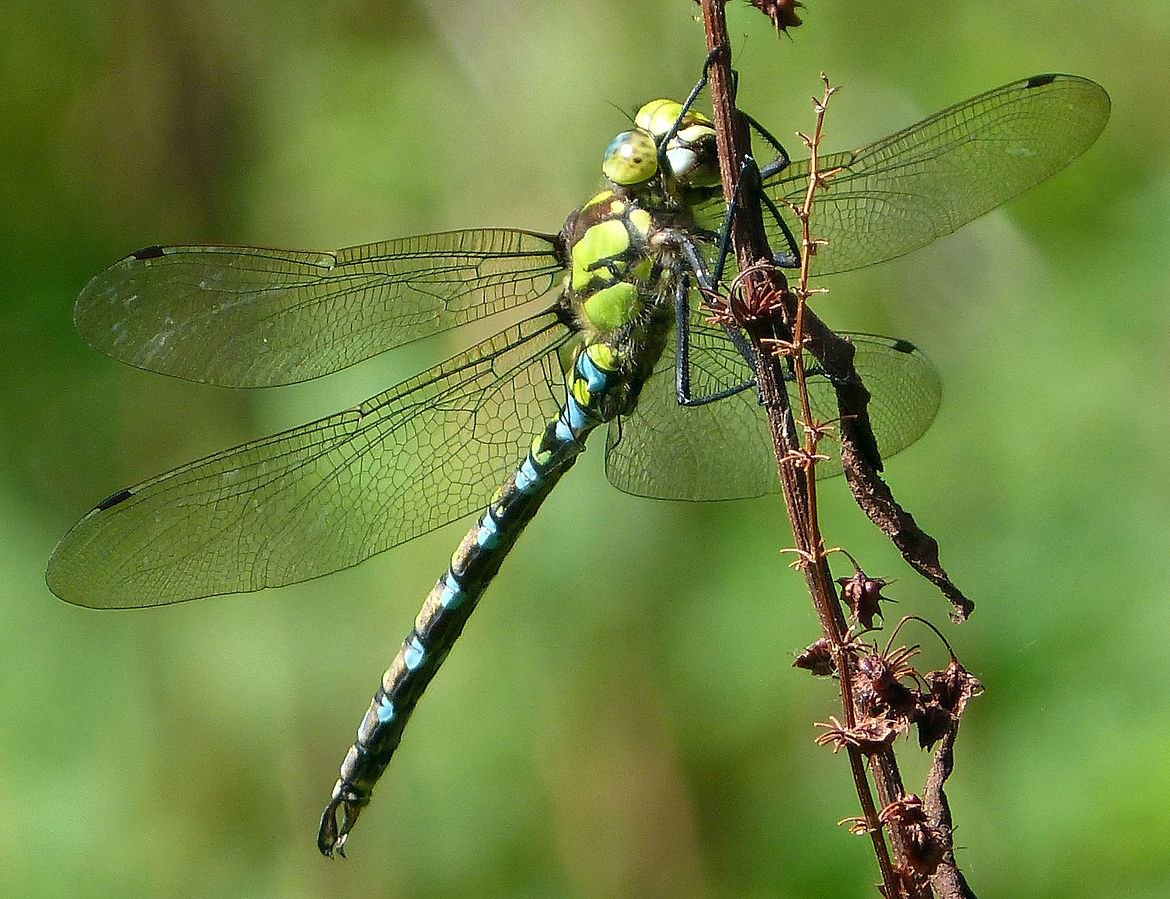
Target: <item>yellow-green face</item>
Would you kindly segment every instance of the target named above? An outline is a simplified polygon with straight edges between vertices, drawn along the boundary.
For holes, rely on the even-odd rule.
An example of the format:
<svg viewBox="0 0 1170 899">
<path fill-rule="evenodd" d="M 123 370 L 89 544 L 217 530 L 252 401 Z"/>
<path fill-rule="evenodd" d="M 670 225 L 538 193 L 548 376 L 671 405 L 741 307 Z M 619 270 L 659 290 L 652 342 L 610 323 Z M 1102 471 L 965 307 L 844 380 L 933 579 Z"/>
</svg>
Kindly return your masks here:
<svg viewBox="0 0 1170 899">
<path fill-rule="evenodd" d="M 657 99 L 643 105 L 635 116 L 635 128 L 618 135 L 606 150 L 603 166 L 604 176 L 615 186 L 629 188 L 645 184 L 662 172 L 668 191 L 689 187 L 711 188 L 719 184 L 718 164 L 713 124 L 706 116 L 693 110 L 683 113 L 681 104 L 673 100 Z M 678 124 L 677 128 L 659 157 L 658 145 Z"/>
</svg>

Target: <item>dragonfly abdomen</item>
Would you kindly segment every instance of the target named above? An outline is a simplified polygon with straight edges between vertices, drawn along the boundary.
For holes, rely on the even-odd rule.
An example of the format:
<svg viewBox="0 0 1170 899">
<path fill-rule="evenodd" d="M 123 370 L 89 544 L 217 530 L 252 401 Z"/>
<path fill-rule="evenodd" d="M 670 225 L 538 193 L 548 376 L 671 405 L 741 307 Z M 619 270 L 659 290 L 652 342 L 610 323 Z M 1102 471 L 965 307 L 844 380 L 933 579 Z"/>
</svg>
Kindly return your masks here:
<svg viewBox="0 0 1170 899">
<path fill-rule="evenodd" d="M 584 449 L 587 435 L 615 414 L 611 394 L 628 379 L 621 375 L 615 355 L 608 345 L 599 342 L 577 353 L 570 390 L 557 418 L 548 422 L 519 467 L 512 473 L 455 551 L 448 568 L 432 588 L 396 656 L 385 673 L 358 730 L 357 738 L 340 766 L 340 775 L 321 820 L 317 844 L 324 855 L 341 854 L 348 834 L 400 742 L 407 721 L 508 552 L 551 491 Z"/>
</svg>

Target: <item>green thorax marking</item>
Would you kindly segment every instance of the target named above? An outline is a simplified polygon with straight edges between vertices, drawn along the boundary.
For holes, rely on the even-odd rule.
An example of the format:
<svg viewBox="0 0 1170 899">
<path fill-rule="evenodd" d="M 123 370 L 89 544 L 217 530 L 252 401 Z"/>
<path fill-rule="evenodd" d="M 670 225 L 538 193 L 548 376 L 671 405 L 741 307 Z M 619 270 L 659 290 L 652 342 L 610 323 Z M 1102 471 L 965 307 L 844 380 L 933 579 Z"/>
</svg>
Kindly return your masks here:
<svg viewBox="0 0 1170 899">
<path fill-rule="evenodd" d="M 649 243 L 653 224 L 650 211 L 612 191 L 606 191 L 593 198 L 573 214 L 566 226 L 566 238 L 570 248 L 571 263 L 568 290 L 583 327 L 603 335 L 615 332 L 635 321 L 656 289 L 649 283 L 654 267 Z"/>
</svg>

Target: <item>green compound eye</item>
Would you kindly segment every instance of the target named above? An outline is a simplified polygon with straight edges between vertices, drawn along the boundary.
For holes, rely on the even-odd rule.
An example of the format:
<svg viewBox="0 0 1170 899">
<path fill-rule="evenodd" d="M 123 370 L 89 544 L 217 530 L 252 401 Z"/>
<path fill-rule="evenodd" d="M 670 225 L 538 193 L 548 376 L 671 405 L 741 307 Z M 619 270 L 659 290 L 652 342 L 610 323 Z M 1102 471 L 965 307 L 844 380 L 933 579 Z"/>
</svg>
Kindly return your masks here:
<svg viewBox="0 0 1170 899">
<path fill-rule="evenodd" d="M 606 178 L 615 184 L 622 186 L 630 186 L 640 184 L 647 181 L 656 175 L 658 170 L 657 149 L 654 141 L 650 134 L 643 130 L 639 129 L 620 133 L 611 143 L 605 153 L 602 170 Z"/>
<path fill-rule="evenodd" d="M 680 130 L 692 126 L 713 126 L 711 120 L 701 112 L 691 109 L 684 115 L 682 115 L 683 106 L 676 101 L 667 99 L 657 99 L 644 104 L 636 113 L 635 125 L 649 132 L 657 141 L 662 138 L 678 123 Z"/>
<path fill-rule="evenodd" d="M 644 104 L 634 117 L 637 126 L 651 135 L 655 141 L 660 141 L 673 130 L 675 134 L 665 146 L 666 165 L 664 173 L 670 182 L 682 186 L 704 188 L 718 186 L 719 181 L 713 124 L 708 117 L 692 109 L 683 114 L 683 106 L 674 100 L 658 99 Z"/>
<path fill-rule="evenodd" d="M 675 101 L 666 99 L 659 99 L 648 102 L 639 109 L 635 117 L 635 124 L 640 128 L 648 132 L 657 139 L 663 138 L 674 125 L 682 111 L 682 105 Z"/>
</svg>

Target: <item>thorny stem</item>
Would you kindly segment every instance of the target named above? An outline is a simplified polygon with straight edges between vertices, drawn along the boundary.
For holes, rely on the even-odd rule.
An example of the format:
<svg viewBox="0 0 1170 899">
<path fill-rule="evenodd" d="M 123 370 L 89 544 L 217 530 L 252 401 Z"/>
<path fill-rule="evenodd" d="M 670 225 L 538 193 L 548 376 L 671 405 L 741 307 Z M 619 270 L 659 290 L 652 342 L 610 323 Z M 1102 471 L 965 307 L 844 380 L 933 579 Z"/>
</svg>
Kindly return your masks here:
<svg viewBox="0 0 1170 899">
<path fill-rule="evenodd" d="M 818 150 L 829 100 L 836 89 L 830 87 L 827 76 L 822 72 L 824 91 L 821 101 L 815 102 L 816 118 L 814 132 L 811 137 L 801 136 L 810 153 L 808 183 L 803 204 L 794 210 L 801 225 L 801 262 L 797 286 L 794 292 L 796 299 L 796 312 L 793 324 L 792 357 L 794 373 L 799 395 L 805 440 L 805 448 L 814 466 L 817 442 L 822 431 L 814 423 L 809 398 L 804 361 L 804 348 L 805 306 L 810 295 L 809 284 L 811 259 L 815 254 L 817 245 L 812 238 L 810 220 L 817 190 L 823 183 L 819 165 Z M 814 472 L 810 470 L 808 514 L 810 525 L 816 533 L 817 545 L 823 554 L 823 542 L 819 533 L 819 522 L 816 505 L 816 484 Z"/>
<path fill-rule="evenodd" d="M 801 263 L 797 285 L 793 292 L 796 299 L 796 312 L 793 323 L 793 360 L 794 376 L 799 392 L 807 449 L 820 431 L 814 425 L 809 401 L 803 351 L 806 302 L 813 293 L 809 288 L 811 262 L 818 245 L 811 232 L 811 221 L 814 203 L 818 191 L 825 188 L 834 171 L 821 171 L 819 153 L 825 117 L 830 99 L 837 89 L 830 85 L 827 75 L 822 72 L 823 94 L 819 101 L 814 99 L 815 123 L 812 135 L 799 135 L 809 152 L 809 173 L 804 202 L 792 209 L 801 225 Z M 902 798 L 904 791 L 896 757 L 891 748 L 874 755 L 871 761 L 875 781 L 883 808 Z M 844 650 L 844 636 L 828 634 L 839 672 L 846 672 L 839 679 L 842 705 L 847 726 L 856 726 L 856 709 L 852 694 L 851 655 Z M 816 474 L 810 470 L 808 482 L 809 500 L 807 525 L 816 536 L 816 545 L 823 551 L 823 541 L 820 535 L 816 503 Z M 904 861 L 906 851 L 901 834 L 893 827 L 890 835 L 897 856 Z M 866 811 L 867 823 L 871 829 L 875 823 Z M 862 798 L 863 809 L 868 807 Z"/>
<path fill-rule="evenodd" d="M 753 344 L 761 401 L 768 417 L 784 499 L 793 531 L 798 562 L 836 665 L 845 725 L 853 728 L 857 719 L 852 687 L 853 660 L 846 648 L 848 633 L 817 523 L 814 460 L 818 428 L 814 427 L 804 377 L 802 355 L 809 258 L 816 252 L 807 221 L 816 190 L 823 185 L 815 167 L 815 153 L 824 113 L 824 103 L 818 106 L 817 126 L 812 141 L 813 160 L 802 220 L 802 269 L 795 302 L 781 273 L 768 263 L 772 256 L 764 234 L 761 208 L 753 190 L 742 191 L 737 211 L 731 222 L 731 240 L 743 278 L 744 306 L 752 310 L 771 310 L 771 314 L 748 318 L 741 323 Z M 723 0 L 700 0 L 709 53 L 714 51 L 709 71 L 711 99 L 725 196 L 730 202 L 749 146 L 748 130 L 734 106 L 729 46 Z M 906 882 L 895 873 L 865 769 L 868 757 L 883 808 L 904 797 L 904 791 L 892 749 L 866 755 L 853 745 L 847 751 L 859 801 L 881 874 L 883 895 L 889 898 L 910 896 Z M 769 347 L 790 345 L 797 380 L 804 431 L 803 442 L 794 434 L 793 417 L 784 388 L 783 362 Z M 888 827 L 899 868 L 908 869 L 908 845 L 898 826 Z M 793 461 L 803 457 L 803 465 Z"/>
<path fill-rule="evenodd" d="M 801 263 L 796 286 L 792 290 L 795 300 L 795 313 L 792 320 L 792 340 L 786 351 L 777 352 L 778 356 L 790 355 L 799 400 L 805 457 L 808 461 L 805 480 L 807 504 L 804 519 L 794 518 L 794 528 L 803 527 L 808 533 L 810 542 L 820 561 L 825 557 L 824 543 L 819 524 L 815 471 L 817 443 L 824 432 L 812 414 L 804 360 L 806 302 L 811 293 L 809 286 L 812 257 L 816 254 L 817 243 L 812 236 L 810 223 L 816 194 L 831 174 L 820 171 L 818 154 L 828 102 L 836 89 L 830 86 L 827 76 L 822 73 L 824 88 L 822 99 L 814 101 L 816 119 L 813 134 L 800 136 L 809 153 L 808 183 L 803 203 L 792 208 L 801 226 Z M 857 726 L 856 704 L 853 695 L 853 680 L 850 673 L 854 657 L 844 648 L 849 635 L 838 603 L 834 603 L 832 627 L 822 627 L 830 645 L 838 671 L 844 674 L 838 679 L 841 701 L 846 727 L 852 728 Z M 864 769 L 864 755 L 855 747 L 851 747 L 850 760 L 869 832 L 880 844 L 881 834 Z M 883 806 L 891 800 L 882 795 Z"/>
</svg>

